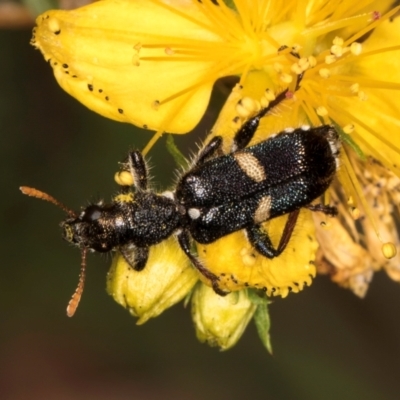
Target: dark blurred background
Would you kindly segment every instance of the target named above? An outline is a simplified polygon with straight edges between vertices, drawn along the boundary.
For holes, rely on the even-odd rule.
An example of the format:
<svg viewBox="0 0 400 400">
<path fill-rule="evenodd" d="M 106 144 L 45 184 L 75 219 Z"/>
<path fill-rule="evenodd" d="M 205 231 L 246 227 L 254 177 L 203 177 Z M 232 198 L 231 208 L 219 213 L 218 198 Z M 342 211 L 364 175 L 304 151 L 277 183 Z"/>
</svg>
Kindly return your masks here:
<svg viewBox="0 0 400 400">
<path fill-rule="evenodd" d="M 252 323 L 236 348 L 222 353 L 196 341 L 189 310 L 178 304 L 158 318 L 138 327 L 134 319 L 105 293 L 105 278 L 109 260 L 98 256 L 89 256 L 88 276 L 82 302 L 74 318 L 66 318 L 65 309 L 78 280 L 80 253 L 61 240 L 58 224 L 64 216 L 63 212 L 50 204 L 20 195 L 19 185 L 28 185 L 46 191 L 75 210 L 98 197 L 110 198 L 117 188 L 112 177 L 130 147 L 143 148 L 151 134 L 103 118 L 86 109 L 59 88 L 42 56 L 29 45 L 31 30 L 28 22 L 24 28 L 0 31 L 0 60 L 1 208 L 1 245 L 3 257 L 0 282 L 0 398 L 4 400 L 75 399 L 219 399 L 355 399 L 400 399 L 400 312 L 400 286 L 389 280 L 383 272 L 376 274 L 366 298 L 362 300 L 329 282 L 327 277 L 319 277 L 310 288 L 284 299 L 275 299 L 271 305 L 273 357 L 263 349 Z M 156 181 L 166 184 L 172 181 L 174 164 L 161 139 L 151 153 Z M 196 133 L 176 138 L 180 148 L 195 150 Z M 212 105 L 197 133 L 203 137 L 218 108 Z"/>
</svg>

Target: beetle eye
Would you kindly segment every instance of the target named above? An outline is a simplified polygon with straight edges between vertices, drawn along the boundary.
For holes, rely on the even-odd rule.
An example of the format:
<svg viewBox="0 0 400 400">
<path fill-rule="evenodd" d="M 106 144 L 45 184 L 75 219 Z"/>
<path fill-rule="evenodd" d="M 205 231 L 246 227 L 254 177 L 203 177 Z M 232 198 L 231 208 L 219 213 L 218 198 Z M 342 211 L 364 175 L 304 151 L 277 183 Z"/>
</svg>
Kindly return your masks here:
<svg viewBox="0 0 400 400">
<path fill-rule="evenodd" d="M 92 222 L 98 220 L 101 216 L 101 210 L 98 206 L 94 205 L 90 206 L 84 211 L 84 212 L 82 216 L 82 221 L 87 222 Z"/>
</svg>

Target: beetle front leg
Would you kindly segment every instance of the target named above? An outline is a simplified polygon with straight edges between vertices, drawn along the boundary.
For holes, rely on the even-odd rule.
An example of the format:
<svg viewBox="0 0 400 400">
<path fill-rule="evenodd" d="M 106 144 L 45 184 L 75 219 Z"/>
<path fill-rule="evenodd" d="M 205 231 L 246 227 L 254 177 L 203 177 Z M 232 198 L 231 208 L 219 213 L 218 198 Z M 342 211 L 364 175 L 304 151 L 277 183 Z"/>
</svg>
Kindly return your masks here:
<svg viewBox="0 0 400 400">
<path fill-rule="evenodd" d="M 199 153 L 195 162 L 196 167 L 197 166 L 202 164 L 210 158 L 216 155 L 220 150 L 222 146 L 223 141 L 221 136 L 215 136 L 205 146 Z"/>
<path fill-rule="evenodd" d="M 286 99 L 289 91 L 288 88 L 277 95 L 274 100 L 270 101 L 267 107 L 261 109 L 255 116 L 251 118 L 239 129 L 234 138 L 233 151 L 241 150 L 247 146 L 253 137 L 258 128 L 261 119 L 269 113 L 273 109 Z M 297 82 L 294 91 L 295 92 L 300 89 L 300 84 L 303 78 L 303 73 L 297 77 Z M 292 51 L 291 54 L 297 58 L 301 58 L 298 54 Z M 278 51 L 279 52 L 283 50 L 288 46 L 282 46 Z"/>
<path fill-rule="evenodd" d="M 256 250 L 261 254 L 267 258 L 271 259 L 277 257 L 284 251 L 287 246 L 289 242 L 296 224 L 299 214 L 300 210 L 295 210 L 289 214 L 279 243 L 277 248 L 274 247 L 270 238 L 269 235 L 263 232 L 260 225 L 255 225 L 251 227 L 246 229 L 247 235 L 249 241 Z"/>
<path fill-rule="evenodd" d="M 270 102 L 268 106 L 260 110 L 255 116 L 251 118 L 243 124 L 236 134 L 234 138 L 233 151 L 241 150 L 247 146 L 253 137 L 258 128 L 261 119 L 270 111 L 286 99 L 286 95 L 288 91 L 288 88 L 278 95 L 275 99 Z"/>
<path fill-rule="evenodd" d="M 118 249 L 122 255 L 125 260 L 129 265 L 132 268 L 136 271 L 140 271 L 144 269 L 147 263 L 149 255 L 149 247 L 139 247 L 129 244 L 119 247 Z"/>
<path fill-rule="evenodd" d="M 188 232 L 183 230 L 177 236 L 180 246 L 187 256 L 195 268 L 205 277 L 211 282 L 213 290 L 219 295 L 224 296 L 230 292 L 226 292 L 219 288 L 218 282 L 219 278 L 205 267 L 191 252 L 190 247 L 191 247 L 190 242 L 190 238 Z"/>
<path fill-rule="evenodd" d="M 147 190 L 148 180 L 148 170 L 142 154 L 138 151 L 134 151 L 129 153 L 128 157 L 128 161 L 130 172 L 132 176 L 135 187 L 139 190 Z"/>
</svg>

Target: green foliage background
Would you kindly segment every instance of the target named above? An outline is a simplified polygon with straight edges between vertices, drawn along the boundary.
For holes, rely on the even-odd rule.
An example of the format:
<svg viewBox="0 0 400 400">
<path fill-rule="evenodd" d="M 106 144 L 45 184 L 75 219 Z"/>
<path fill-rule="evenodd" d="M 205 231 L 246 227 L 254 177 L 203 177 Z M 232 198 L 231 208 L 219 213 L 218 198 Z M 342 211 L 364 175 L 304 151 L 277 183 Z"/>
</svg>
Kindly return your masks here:
<svg viewBox="0 0 400 400">
<path fill-rule="evenodd" d="M 399 318 L 400 286 L 381 273 L 376 275 L 366 299 L 362 300 L 330 283 L 327 278 L 318 278 L 311 287 L 284 300 L 275 299 L 271 305 L 273 356 L 267 355 L 252 325 L 235 348 L 223 354 L 197 342 L 188 310 L 179 305 L 141 327 L 135 326 L 135 320 L 105 293 L 105 276 L 110 260 L 99 256 L 89 256 L 88 277 L 83 299 L 75 317 L 69 320 L 65 314 L 65 308 L 78 280 L 80 253 L 60 239 L 58 224 L 64 216 L 61 210 L 47 203 L 22 196 L 17 188 L 21 185 L 29 185 L 48 192 L 74 209 L 100 197 L 110 198 L 116 189 L 112 176 L 129 148 L 142 148 L 151 136 L 132 127 L 109 121 L 84 108 L 57 86 L 50 69 L 39 53 L 29 46 L 30 29 L 0 32 L 0 74 L 1 196 L 0 200 L 2 261 L 0 285 L 0 390 L 2 399 L 111 399 L 115 400 L 132 399 L 261 399 L 354 400 L 399 399 L 400 322 Z M 164 141 L 160 141 L 151 153 L 155 183 L 166 184 L 174 179 L 174 162 L 166 150 Z M 180 148 L 196 150 L 196 133 L 176 139 Z M 218 108 L 213 104 L 197 132 L 202 138 Z"/>
</svg>

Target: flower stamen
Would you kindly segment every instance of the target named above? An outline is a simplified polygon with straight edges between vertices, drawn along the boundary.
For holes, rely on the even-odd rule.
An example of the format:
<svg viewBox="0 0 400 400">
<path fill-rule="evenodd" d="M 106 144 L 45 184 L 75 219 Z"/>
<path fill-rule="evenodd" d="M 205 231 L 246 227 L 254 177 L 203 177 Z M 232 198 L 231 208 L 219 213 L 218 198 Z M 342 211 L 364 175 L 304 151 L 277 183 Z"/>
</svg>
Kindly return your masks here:
<svg viewBox="0 0 400 400">
<path fill-rule="evenodd" d="M 377 224 L 373 215 L 372 211 L 369 206 L 366 200 L 358 179 L 357 178 L 354 171 L 347 154 L 346 150 L 344 149 L 342 156 L 346 170 L 349 175 L 350 179 L 358 198 L 359 199 L 368 218 L 372 226 L 379 241 L 384 245 L 388 243 L 383 241 L 380 231 L 378 229 Z M 387 248 L 388 246 L 384 247 Z"/>
<path fill-rule="evenodd" d="M 379 18 L 377 18 L 377 13 L 375 12 L 372 13 L 372 18 L 373 22 L 364 28 L 359 31 L 344 42 L 344 46 L 347 46 L 354 42 L 358 39 L 362 37 L 373 29 L 375 28 L 384 21 L 390 18 L 396 14 L 400 9 L 400 5 L 392 9 L 384 15 Z"/>
</svg>

